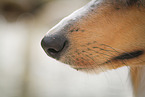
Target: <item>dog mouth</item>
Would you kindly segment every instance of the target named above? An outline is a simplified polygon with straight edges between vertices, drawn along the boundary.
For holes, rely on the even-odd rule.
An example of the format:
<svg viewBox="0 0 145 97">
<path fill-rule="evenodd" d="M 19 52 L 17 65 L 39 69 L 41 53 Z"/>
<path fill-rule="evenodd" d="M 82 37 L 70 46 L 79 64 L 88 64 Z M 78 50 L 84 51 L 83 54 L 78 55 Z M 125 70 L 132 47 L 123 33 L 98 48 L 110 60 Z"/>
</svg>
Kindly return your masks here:
<svg viewBox="0 0 145 97">
<path fill-rule="evenodd" d="M 129 60 L 134 59 L 142 55 L 143 53 L 144 55 L 144 51 L 142 50 L 138 50 L 136 51 L 125 53 L 123 53 L 118 56 L 111 58 L 111 59 L 104 62 L 100 64 L 97 65 L 99 66 L 103 66 L 101 65 L 107 64 L 111 62 L 112 63 L 114 61 L 118 61 Z M 92 66 L 87 65 L 89 66 L 84 65 L 86 66 L 82 66 L 76 65 L 78 66 L 73 66 L 71 67 L 77 70 L 84 70 L 85 71 L 94 69 L 94 67 Z M 95 67 L 96 67 L 96 66 L 95 65 Z"/>
<path fill-rule="evenodd" d="M 136 51 L 128 53 L 124 53 L 118 56 L 113 58 L 113 60 L 120 60 L 133 59 L 140 56 L 145 52 L 141 50 L 137 50 L 139 51 Z"/>
</svg>

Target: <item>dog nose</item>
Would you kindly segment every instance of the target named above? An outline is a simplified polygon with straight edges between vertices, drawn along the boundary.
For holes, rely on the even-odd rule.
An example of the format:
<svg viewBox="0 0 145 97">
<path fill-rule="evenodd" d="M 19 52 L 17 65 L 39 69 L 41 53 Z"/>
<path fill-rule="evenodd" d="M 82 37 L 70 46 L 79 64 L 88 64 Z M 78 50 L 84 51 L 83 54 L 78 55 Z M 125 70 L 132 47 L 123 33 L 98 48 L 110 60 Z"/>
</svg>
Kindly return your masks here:
<svg viewBox="0 0 145 97">
<path fill-rule="evenodd" d="M 56 59 L 60 59 L 59 58 L 67 47 L 67 43 L 68 43 L 66 38 L 64 36 L 56 35 L 49 35 L 51 36 L 46 36 L 42 39 L 41 44 L 42 47 L 48 56 L 52 57 Z"/>
</svg>

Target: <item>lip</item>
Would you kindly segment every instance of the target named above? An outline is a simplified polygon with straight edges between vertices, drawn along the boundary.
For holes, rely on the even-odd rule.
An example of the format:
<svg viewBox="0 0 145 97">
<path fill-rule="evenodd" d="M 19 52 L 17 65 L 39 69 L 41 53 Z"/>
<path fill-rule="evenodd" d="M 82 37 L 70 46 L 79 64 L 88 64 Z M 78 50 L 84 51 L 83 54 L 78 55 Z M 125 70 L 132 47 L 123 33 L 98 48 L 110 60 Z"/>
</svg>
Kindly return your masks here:
<svg viewBox="0 0 145 97">
<path fill-rule="evenodd" d="M 118 60 L 131 59 L 141 56 L 144 52 L 143 50 L 139 50 L 131 52 L 128 53 L 124 53 L 112 59 L 114 60 Z"/>
<path fill-rule="evenodd" d="M 91 65 L 83 66 L 75 65 L 71 65 L 71 67 L 77 70 L 91 70 L 97 68 L 98 67 L 98 68 L 104 64 L 107 64 L 111 62 L 112 61 L 114 60 L 111 59 L 109 60 L 99 64 Z M 96 66 L 97 66 L 97 67 L 96 67 Z"/>
<path fill-rule="evenodd" d="M 80 70 L 88 70 L 88 68 L 75 68 L 73 69 Z"/>
<path fill-rule="evenodd" d="M 70 66 L 73 68 L 77 70 L 84 70 L 93 69 L 93 67 L 87 66 L 88 67 L 84 66 Z"/>
</svg>

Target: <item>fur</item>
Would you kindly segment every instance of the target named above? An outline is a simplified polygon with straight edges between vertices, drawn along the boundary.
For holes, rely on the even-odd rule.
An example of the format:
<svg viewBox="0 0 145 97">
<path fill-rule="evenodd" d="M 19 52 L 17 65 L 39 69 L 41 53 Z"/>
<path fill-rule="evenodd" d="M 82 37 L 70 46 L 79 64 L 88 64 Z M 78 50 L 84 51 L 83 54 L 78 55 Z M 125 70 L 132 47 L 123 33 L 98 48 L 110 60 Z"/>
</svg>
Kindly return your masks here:
<svg viewBox="0 0 145 97">
<path fill-rule="evenodd" d="M 143 86 L 142 80 L 142 76 L 145 75 L 144 71 L 145 59 L 145 9 L 144 5 L 145 0 L 93 0 L 85 6 L 71 14 L 71 15 L 65 18 L 58 24 L 50 30 L 47 34 L 47 36 L 62 34 L 66 36 L 69 42 L 69 47 L 60 55 L 59 61 L 68 64 L 72 67 L 76 69 L 81 71 L 99 73 L 106 70 L 115 69 L 124 66 L 131 66 L 131 71 L 132 81 L 134 88 L 134 94 L 138 97 L 144 97 L 139 95 L 140 91 L 140 86 Z"/>
</svg>

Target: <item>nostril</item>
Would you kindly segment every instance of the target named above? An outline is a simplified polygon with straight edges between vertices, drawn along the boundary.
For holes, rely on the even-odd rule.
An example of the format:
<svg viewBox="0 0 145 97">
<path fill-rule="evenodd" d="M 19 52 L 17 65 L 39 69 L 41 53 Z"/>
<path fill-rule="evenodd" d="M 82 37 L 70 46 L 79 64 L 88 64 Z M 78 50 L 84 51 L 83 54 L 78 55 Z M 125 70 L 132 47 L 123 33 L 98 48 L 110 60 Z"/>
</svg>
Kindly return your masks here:
<svg viewBox="0 0 145 97">
<path fill-rule="evenodd" d="M 57 50 L 53 48 L 48 48 L 47 52 L 50 53 L 54 53 L 55 54 L 59 53 L 66 47 L 67 41 L 65 41 L 62 47 L 63 48 L 61 48 L 58 50 Z"/>
<path fill-rule="evenodd" d="M 43 48 L 47 55 L 56 59 L 59 59 L 60 57 L 65 51 L 68 46 L 68 42 L 66 38 L 63 36 L 46 36 L 42 39 L 41 44 L 42 48 Z"/>
<path fill-rule="evenodd" d="M 46 51 L 53 53 L 59 53 L 59 51 L 54 50 L 56 49 L 50 48 Z"/>
</svg>

